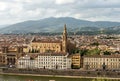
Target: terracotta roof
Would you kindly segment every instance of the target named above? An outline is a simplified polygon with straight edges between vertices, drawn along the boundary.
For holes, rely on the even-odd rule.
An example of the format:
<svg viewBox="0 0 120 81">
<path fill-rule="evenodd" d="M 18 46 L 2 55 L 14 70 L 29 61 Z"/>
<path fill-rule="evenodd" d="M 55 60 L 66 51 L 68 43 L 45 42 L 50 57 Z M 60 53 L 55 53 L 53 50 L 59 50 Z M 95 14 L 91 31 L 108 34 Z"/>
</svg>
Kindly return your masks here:
<svg viewBox="0 0 120 81">
<path fill-rule="evenodd" d="M 49 41 L 45 40 L 47 41 L 31 41 L 33 42 L 44 43 L 61 43 L 61 41 Z"/>
<path fill-rule="evenodd" d="M 45 43 L 61 43 L 61 41 L 59 40 L 47 40 L 49 39 L 44 40 L 46 39 L 42 40 L 33 39 L 32 42 L 36 42 Z"/>
<path fill-rule="evenodd" d="M 83 57 L 95 58 L 120 58 L 120 54 L 116 54 L 112 55 L 86 55 Z"/>
<path fill-rule="evenodd" d="M 54 53 L 28 53 L 33 56 L 35 55 L 46 56 L 64 56 L 68 54 L 66 53 L 61 52 L 58 52 Z"/>
</svg>

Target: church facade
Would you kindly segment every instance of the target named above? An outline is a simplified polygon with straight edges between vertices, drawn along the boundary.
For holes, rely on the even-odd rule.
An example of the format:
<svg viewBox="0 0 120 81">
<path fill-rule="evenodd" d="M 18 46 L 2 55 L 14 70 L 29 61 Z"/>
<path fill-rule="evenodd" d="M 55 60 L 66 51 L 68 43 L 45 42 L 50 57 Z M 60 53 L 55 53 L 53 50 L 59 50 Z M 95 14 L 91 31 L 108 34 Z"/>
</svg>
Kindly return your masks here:
<svg viewBox="0 0 120 81">
<path fill-rule="evenodd" d="M 50 52 L 48 51 L 53 52 L 62 52 L 67 53 L 68 52 L 67 49 L 68 51 L 67 44 L 68 44 L 67 40 L 68 42 L 67 37 L 67 32 L 66 25 L 64 25 L 64 29 L 62 39 L 62 41 L 58 40 L 56 41 L 54 40 L 50 41 L 52 40 L 48 40 L 36 41 L 34 38 L 33 41 L 32 40 L 30 47 L 31 45 L 31 49 L 30 50 L 34 52 L 41 53 Z"/>
</svg>

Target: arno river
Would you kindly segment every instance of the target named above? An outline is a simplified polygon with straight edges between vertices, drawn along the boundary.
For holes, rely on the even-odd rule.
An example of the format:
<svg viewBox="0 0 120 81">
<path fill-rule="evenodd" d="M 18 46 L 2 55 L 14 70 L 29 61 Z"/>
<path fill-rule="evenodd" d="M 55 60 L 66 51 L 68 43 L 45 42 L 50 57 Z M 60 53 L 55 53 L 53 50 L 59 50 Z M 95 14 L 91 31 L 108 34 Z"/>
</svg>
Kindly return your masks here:
<svg viewBox="0 0 120 81">
<path fill-rule="evenodd" d="M 87 79 L 73 78 L 68 78 L 54 77 L 50 77 L 36 76 L 15 76 L 11 75 L 13 76 L 9 75 L 0 75 L 0 81 L 47 81 L 51 80 L 60 81 L 90 81 L 93 79 Z"/>
<path fill-rule="evenodd" d="M 92 79 L 78 78 L 68 78 L 54 77 L 50 77 L 36 76 L 20 76 L 6 75 L 0 75 L 0 81 L 48 81 L 52 80 L 59 81 L 92 81 Z M 118 80 L 109 80 L 112 81 L 120 81 Z M 109 81 L 108 79 L 107 81 Z"/>
</svg>

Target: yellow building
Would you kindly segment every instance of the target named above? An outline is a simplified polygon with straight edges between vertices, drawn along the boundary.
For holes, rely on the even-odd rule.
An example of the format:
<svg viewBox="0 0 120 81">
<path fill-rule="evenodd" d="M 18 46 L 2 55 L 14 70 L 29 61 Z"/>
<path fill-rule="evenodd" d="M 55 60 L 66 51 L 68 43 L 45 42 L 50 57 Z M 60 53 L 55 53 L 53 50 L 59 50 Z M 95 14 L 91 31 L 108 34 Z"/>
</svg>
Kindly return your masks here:
<svg viewBox="0 0 120 81">
<path fill-rule="evenodd" d="M 66 25 L 64 25 L 64 29 L 63 34 L 62 41 L 46 40 L 37 41 L 36 39 L 32 39 L 34 40 L 32 41 L 30 47 L 31 45 L 30 52 L 34 52 L 35 54 L 35 52 L 40 53 L 44 53 L 49 51 L 56 52 L 63 52 L 67 53 L 69 49 L 67 47 L 68 43 L 67 38 L 67 32 Z"/>
<path fill-rule="evenodd" d="M 60 41 L 32 41 L 31 47 L 32 45 L 32 50 L 37 51 L 41 53 L 42 53 L 46 52 L 50 50 L 55 52 L 59 52 L 62 51 L 62 46 Z"/>
<path fill-rule="evenodd" d="M 71 55 L 72 61 L 72 67 L 75 68 L 80 68 L 81 64 L 80 66 L 81 58 L 80 54 L 73 54 Z"/>
<path fill-rule="evenodd" d="M 0 53 L 0 59 L 1 57 L 0 62 L 0 66 L 9 65 L 15 65 L 17 60 L 17 57 L 22 55 L 23 53 L 23 47 L 19 47 L 11 48 L 9 46 L 6 46 L 2 47 L 2 53 Z"/>
</svg>

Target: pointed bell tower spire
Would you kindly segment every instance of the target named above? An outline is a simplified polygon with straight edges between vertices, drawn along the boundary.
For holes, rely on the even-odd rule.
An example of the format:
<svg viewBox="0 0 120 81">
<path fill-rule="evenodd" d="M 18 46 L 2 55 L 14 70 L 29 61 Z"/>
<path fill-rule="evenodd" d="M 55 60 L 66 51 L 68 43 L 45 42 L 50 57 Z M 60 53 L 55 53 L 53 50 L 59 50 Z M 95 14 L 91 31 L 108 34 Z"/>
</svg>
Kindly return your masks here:
<svg viewBox="0 0 120 81">
<path fill-rule="evenodd" d="M 63 36 L 62 40 L 63 38 L 62 43 L 62 51 L 66 53 L 67 51 L 67 32 L 66 23 L 64 26 Z"/>
</svg>

